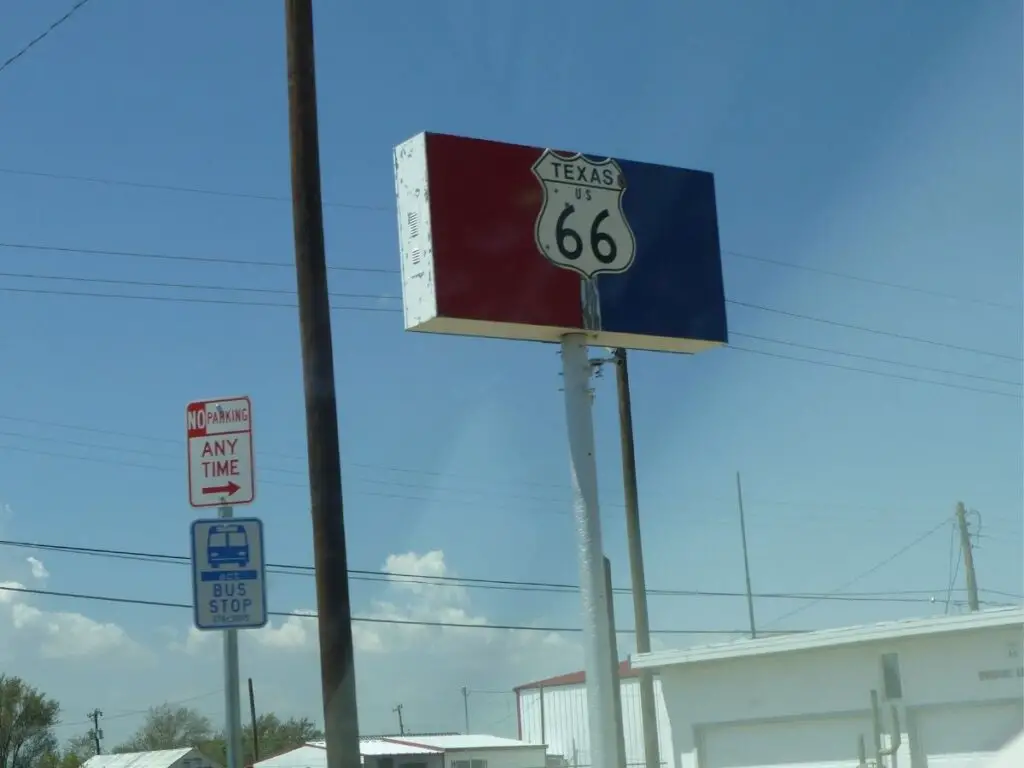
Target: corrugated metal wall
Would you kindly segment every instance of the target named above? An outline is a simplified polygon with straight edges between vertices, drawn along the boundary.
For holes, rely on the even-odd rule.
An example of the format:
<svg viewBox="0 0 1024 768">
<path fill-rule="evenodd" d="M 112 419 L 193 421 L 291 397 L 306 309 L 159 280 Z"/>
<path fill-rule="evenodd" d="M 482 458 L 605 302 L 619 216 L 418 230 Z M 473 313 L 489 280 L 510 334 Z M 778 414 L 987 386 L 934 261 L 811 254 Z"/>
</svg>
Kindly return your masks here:
<svg viewBox="0 0 1024 768">
<path fill-rule="evenodd" d="M 567 685 L 540 689 L 520 690 L 518 705 L 522 739 L 528 742 L 548 745 L 550 754 L 562 755 L 570 765 L 579 768 L 589 768 L 590 763 L 586 689 L 584 685 Z M 645 757 L 638 681 L 634 678 L 621 681 L 621 692 L 627 765 L 643 768 Z M 661 765 L 667 768 L 675 768 L 668 715 L 662 694 L 660 680 L 655 678 L 655 689 Z M 543 696 L 543 729 L 541 713 L 541 696 Z"/>
</svg>

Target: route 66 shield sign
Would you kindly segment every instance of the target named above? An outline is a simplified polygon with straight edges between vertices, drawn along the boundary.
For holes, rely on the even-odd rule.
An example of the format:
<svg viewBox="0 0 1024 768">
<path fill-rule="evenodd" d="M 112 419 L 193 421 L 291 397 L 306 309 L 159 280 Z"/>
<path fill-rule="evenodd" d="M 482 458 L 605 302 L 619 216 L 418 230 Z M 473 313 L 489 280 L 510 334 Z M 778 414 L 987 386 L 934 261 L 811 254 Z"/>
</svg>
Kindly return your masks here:
<svg viewBox="0 0 1024 768">
<path fill-rule="evenodd" d="M 586 280 L 603 273 L 622 273 L 630 268 L 635 258 L 636 246 L 635 238 L 620 204 L 626 188 L 626 180 L 618 163 L 614 159 L 593 160 L 580 154 L 562 156 L 549 149 L 543 152 L 531 168 L 543 189 L 543 205 L 535 223 L 535 238 L 538 249 L 555 266 L 577 272 Z"/>
</svg>

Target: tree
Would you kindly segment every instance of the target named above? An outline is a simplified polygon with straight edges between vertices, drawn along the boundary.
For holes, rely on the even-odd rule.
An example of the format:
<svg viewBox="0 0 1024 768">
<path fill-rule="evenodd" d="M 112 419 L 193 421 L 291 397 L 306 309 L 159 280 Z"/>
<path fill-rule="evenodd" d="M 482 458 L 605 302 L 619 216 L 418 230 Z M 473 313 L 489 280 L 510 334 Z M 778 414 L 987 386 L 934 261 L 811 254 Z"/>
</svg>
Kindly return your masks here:
<svg viewBox="0 0 1024 768">
<path fill-rule="evenodd" d="M 260 755 L 265 757 L 299 747 L 311 741 L 322 740 L 324 735 L 309 718 L 292 718 L 282 721 L 273 713 L 267 713 L 257 717 L 256 726 Z M 252 726 L 244 726 L 243 731 L 243 748 L 250 759 L 252 756 Z"/>
<path fill-rule="evenodd" d="M 142 725 L 128 741 L 112 750 L 121 753 L 171 749 L 196 746 L 211 740 L 213 736 L 213 729 L 209 719 L 197 711 L 187 707 L 163 704 L 150 708 Z"/>
<path fill-rule="evenodd" d="M 69 739 L 63 750 L 56 748 L 46 754 L 39 762 L 39 768 L 80 768 L 84 762 L 95 754 L 95 744 L 90 731 Z"/>
<path fill-rule="evenodd" d="M 71 738 L 67 742 L 61 755 L 61 762 L 59 768 L 76 768 L 96 754 L 96 744 L 91 730 Z"/>
<path fill-rule="evenodd" d="M 311 741 L 322 740 L 324 735 L 309 718 L 291 718 L 282 721 L 275 713 L 266 713 L 258 717 L 256 723 L 256 732 L 258 737 L 259 755 L 263 758 L 282 753 Z M 222 765 L 226 765 L 226 734 L 221 733 L 219 737 L 201 746 L 201 750 L 212 760 Z M 243 761 L 246 766 L 255 762 L 253 749 L 252 726 L 247 724 L 242 730 Z"/>
<path fill-rule="evenodd" d="M 42 768 L 49 757 L 59 749 L 53 730 L 59 718 L 59 704 L 24 682 L 21 678 L 0 675 L 0 768 Z"/>
</svg>

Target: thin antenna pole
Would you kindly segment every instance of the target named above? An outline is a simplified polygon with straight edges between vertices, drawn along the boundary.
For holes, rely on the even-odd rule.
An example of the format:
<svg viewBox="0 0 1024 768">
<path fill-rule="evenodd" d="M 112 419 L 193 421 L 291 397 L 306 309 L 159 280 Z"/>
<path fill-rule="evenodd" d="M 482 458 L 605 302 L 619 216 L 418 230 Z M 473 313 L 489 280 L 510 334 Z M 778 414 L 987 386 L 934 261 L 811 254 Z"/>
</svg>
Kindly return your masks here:
<svg viewBox="0 0 1024 768">
<path fill-rule="evenodd" d="M 736 472 L 736 482 L 743 558 L 745 577 L 745 586 L 751 639 L 757 638 L 749 562 L 742 489 L 740 472 Z"/>
</svg>

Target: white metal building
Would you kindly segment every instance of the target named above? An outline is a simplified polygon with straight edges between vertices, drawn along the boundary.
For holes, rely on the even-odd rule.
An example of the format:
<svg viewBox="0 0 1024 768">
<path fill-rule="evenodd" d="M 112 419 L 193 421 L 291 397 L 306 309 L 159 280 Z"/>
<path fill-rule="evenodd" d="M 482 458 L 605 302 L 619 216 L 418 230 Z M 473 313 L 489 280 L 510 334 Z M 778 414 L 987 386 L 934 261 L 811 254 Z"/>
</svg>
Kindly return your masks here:
<svg viewBox="0 0 1024 768">
<path fill-rule="evenodd" d="M 83 764 L 83 768 L 220 768 L 196 749 L 187 747 L 177 749 L 127 753 L 102 754 L 91 757 Z"/>
<path fill-rule="evenodd" d="M 887 747 L 893 733 L 900 733 L 897 765 L 913 768 L 976 768 L 1024 728 L 1024 609 L 1015 608 L 922 619 L 733 642 L 728 644 L 644 654 L 634 659 L 634 667 L 655 669 L 660 673 L 679 768 L 856 767 L 859 737 L 865 737 L 870 758 L 875 747 L 871 691 L 877 691 Z M 892 708 L 899 718 L 899 731 L 890 726 Z"/>
<path fill-rule="evenodd" d="M 547 744 L 549 754 L 561 756 L 571 768 L 588 768 L 591 764 L 589 749 L 590 744 L 585 673 L 580 671 L 518 686 L 515 690 L 517 705 L 519 739 L 538 744 Z M 641 767 L 646 763 L 640 703 L 638 674 L 627 661 L 620 663 L 619 674 L 627 766 Z M 661 766 L 674 767 L 672 742 L 668 715 L 662 694 L 660 680 L 654 679 Z"/>
<path fill-rule="evenodd" d="M 366 738 L 360 739 L 360 752 L 364 768 L 546 768 L 546 750 L 544 746 L 488 735 L 454 735 L 422 736 L 401 736 Z M 325 742 L 318 741 L 258 762 L 252 768 L 327 768 Z"/>
</svg>

